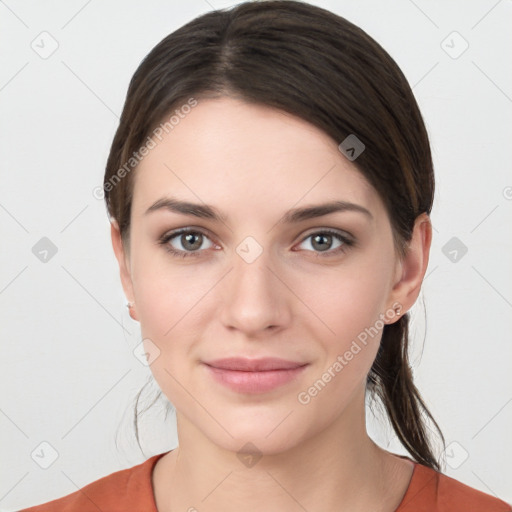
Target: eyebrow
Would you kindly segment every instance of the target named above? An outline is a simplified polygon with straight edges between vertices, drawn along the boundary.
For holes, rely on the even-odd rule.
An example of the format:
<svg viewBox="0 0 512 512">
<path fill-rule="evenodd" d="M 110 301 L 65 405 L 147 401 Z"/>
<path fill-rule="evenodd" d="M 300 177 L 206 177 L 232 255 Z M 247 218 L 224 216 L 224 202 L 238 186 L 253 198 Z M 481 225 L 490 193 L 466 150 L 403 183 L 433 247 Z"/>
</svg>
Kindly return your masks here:
<svg viewBox="0 0 512 512">
<path fill-rule="evenodd" d="M 338 212 L 352 211 L 361 213 L 373 220 L 373 216 L 369 210 L 360 205 L 353 203 L 341 200 L 300 208 L 295 208 L 287 211 L 276 224 L 292 224 Z M 156 211 L 161 210 L 208 219 L 224 223 L 227 221 L 227 216 L 211 205 L 194 203 L 186 201 L 182 201 L 171 197 L 162 197 L 150 206 L 143 215 Z"/>
</svg>

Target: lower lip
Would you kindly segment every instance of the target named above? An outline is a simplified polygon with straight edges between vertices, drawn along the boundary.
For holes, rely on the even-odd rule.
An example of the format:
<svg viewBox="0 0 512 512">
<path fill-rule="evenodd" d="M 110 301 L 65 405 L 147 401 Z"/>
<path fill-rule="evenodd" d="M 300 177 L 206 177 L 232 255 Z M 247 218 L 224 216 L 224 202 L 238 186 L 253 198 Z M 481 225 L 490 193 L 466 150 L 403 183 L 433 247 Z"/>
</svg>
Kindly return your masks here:
<svg viewBox="0 0 512 512">
<path fill-rule="evenodd" d="M 240 371 L 221 369 L 205 365 L 214 379 L 218 382 L 239 393 L 262 393 L 270 391 L 295 379 L 306 369 L 306 365 L 292 369 L 264 371 Z"/>
</svg>

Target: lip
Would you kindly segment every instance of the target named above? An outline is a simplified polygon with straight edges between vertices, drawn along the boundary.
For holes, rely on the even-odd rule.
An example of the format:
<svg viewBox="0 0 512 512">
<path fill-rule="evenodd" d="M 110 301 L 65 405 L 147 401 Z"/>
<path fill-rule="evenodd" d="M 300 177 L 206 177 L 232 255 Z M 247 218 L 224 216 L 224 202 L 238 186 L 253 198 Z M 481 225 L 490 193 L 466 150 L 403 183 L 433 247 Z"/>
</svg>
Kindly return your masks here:
<svg viewBox="0 0 512 512">
<path fill-rule="evenodd" d="M 223 385 L 236 392 L 241 393 L 255 394 L 268 392 L 294 380 L 302 373 L 309 363 L 301 363 L 275 358 L 254 359 L 236 358 L 228 358 L 204 363 L 204 365 L 214 380 Z"/>
<path fill-rule="evenodd" d="M 205 362 L 209 366 L 220 369 L 229 370 L 254 372 L 257 371 L 284 370 L 294 369 L 303 366 L 308 363 L 296 362 L 274 357 L 269 357 L 254 359 L 238 357 L 231 357 Z"/>
</svg>

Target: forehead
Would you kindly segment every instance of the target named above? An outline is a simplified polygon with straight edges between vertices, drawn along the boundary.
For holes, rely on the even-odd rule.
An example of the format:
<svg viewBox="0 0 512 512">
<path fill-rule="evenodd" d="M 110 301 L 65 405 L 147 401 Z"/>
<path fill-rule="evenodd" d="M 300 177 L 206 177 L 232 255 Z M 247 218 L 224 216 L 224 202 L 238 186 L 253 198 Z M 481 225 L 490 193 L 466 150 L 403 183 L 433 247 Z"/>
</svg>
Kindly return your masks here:
<svg viewBox="0 0 512 512">
<path fill-rule="evenodd" d="M 236 214 L 263 215 L 264 206 L 279 212 L 298 203 L 314 203 L 327 200 L 345 200 L 357 203 L 373 211 L 382 206 L 377 193 L 353 164 L 344 157 L 338 149 L 338 144 L 322 131 L 304 120 L 278 110 L 229 98 L 201 100 L 169 130 L 161 135 L 162 140 L 152 137 L 156 144 L 142 160 L 135 172 L 134 191 L 132 209 L 133 215 L 140 215 L 158 199 L 166 194 L 196 202 L 222 205 L 222 209 L 236 208 Z"/>
</svg>

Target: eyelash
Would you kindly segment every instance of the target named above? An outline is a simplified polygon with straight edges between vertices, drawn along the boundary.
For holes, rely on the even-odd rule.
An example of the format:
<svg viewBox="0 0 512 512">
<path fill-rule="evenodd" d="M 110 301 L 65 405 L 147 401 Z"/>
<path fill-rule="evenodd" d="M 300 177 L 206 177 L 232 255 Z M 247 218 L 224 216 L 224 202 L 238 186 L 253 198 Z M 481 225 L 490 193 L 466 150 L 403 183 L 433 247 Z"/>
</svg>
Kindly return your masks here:
<svg viewBox="0 0 512 512">
<path fill-rule="evenodd" d="M 169 243 L 173 238 L 183 234 L 200 234 L 209 238 L 209 236 L 201 230 L 189 228 L 183 228 L 176 231 L 162 235 L 158 240 L 158 244 L 163 245 L 166 251 L 170 253 L 174 257 L 179 257 L 183 258 L 200 256 L 202 250 L 192 251 L 183 251 L 174 249 Z M 336 255 L 345 253 L 349 248 L 355 246 L 355 240 L 345 236 L 336 231 L 329 229 L 324 229 L 310 234 L 301 240 L 301 243 L 314 235 L 323 234 L 331 235 L 343 243 L 341 246 L 335 249 L 321 252 L 313 251 L 308 251 L 316 254 L 316 257 L 331 257 Z"/>
</svg>

